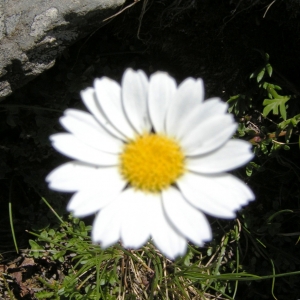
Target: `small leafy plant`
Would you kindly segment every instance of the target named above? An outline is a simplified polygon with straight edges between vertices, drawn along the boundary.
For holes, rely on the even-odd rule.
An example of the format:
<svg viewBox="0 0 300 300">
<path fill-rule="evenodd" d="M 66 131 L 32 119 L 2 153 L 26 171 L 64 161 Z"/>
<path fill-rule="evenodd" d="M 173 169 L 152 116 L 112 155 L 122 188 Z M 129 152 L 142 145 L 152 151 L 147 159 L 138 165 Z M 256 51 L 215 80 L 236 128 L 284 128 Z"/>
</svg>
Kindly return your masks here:
<svg viewBox="0 0 300 300">
<path fill-rule="evenodd" d="M 291 145 L 296 143 L 290 141 L 292 137 L 299 137 L 297 126 L 300 120 L 300 115 L 298 114 L 291 116 L 292 112 L 288 111 L 288 103 L 296 96 L 288 95 L 280 95 L 284 90 L 277 84 L 269 82 L 272 78 L 273 72 L 273 68 L 269 61 L 269 55 L 266 53 L 262 53 L 264 58 L 264 64 L 250 75 L 250 79 L 256 79 L 256 83 L 250 91 L 246 93 L 233 96 L 227 101 L 229 105 L 229 111 L 235 114 L 239 119 L 238 136 L 248 139 L 255 147 L 255 153 L 260 156 L 260 153 L 274 155 L 273 151 L 276 151 L 280 149 L 289 150 Z M 253 163 L 250 163 L 246 174 L 250 174 L 250 169 L 253 169 Z M 284 137 L 284 141 L 279 141 L 280 137 Z M 296 139 L 300 147 L 300 138 Z"/>
</svg>

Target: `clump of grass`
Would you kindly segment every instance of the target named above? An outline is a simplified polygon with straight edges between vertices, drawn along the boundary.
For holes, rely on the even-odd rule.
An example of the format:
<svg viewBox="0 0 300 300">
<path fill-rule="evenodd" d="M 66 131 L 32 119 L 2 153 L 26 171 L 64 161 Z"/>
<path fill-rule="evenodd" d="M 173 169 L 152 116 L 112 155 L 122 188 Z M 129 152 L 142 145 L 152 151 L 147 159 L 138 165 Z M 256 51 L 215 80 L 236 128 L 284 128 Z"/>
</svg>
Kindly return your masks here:
<svg viewBox="0 0 300 300">
<path fill-rule="evenodd" d="M 198 249 L 189 244 L 189 252 L 183 257 L 174 262 L 166 259 L 155 247 L 150 240 L 142 249 L 134 251 L 124 249 L 120 244 L 116 245 L 104 250 L 97 245 L 92 244 L 89 235 L 92 226 L 86 226 L 84 222 L 70 215 L 67 221 L 60 219 L 61 223 L 57 230 L 51 229 L 44 230 L 40 234 L 32 233 L 37 240 L 30 240 L 31 250 L 31 255 L 42 265 L 55 263 L 57 273 L 59 269 L 60 276 L 43 270 L 38 278 L 45 289 L 35 295 L 39 299 L 52 298 L 57 294 L 58 299 L 163 299 L 187 299 L 191 298 L 206 299 L 218 295 L 223 295 L 230 298 L 225 292 L 229 280 L 216 280 L 215 275 L 220 276 L 221 268 L 227 256 L 227 249 L 229 238 L 232 242 L 235 235 L 231 232 L 225 235 L 219 248 L 208 248 L 205 255 Z"/>
<path fill-rule="evenodd" d="M 218 224 L 224 233 L 219 242 L 215 241 L 204 249 L 199 249 L 190 244 L 186 255 L 173 262 L 165 258 L 150 241 L 142 249 L 133 251 L 125 249 L 119 244 L 104 250 L 97 245 L 92 244 L 89 235 L 92 226 L 86 226 L 84 222 L 71 216 L 65 221 L 59 218 L 61 225 L 57 228 L 44 230 L 40 234 L 32 233 L 37 239 L 30 240 L 31 250 L 31 255 L 41 267 L 37 278 L 40 282 L 43 290 L 35 294 L 36 299 L 235 299 L 241 281 L 249 282 L 267 279 L 271 281 L 268 288 L 269 294 L 274 296 L 274 284 L 277 277 L 300 275 L 300 271 L 276 274 L 275 267 L 271 258 L 271 274 L 263 276 L 251 274 L 246 271 L 240 260 L 242 255 L 241 232 L 247 233 L 252 239 L 251 234 L 239 220 L 226 227 Z M 44 199 L 48 206 L 51 205 Z"/>
</svg>

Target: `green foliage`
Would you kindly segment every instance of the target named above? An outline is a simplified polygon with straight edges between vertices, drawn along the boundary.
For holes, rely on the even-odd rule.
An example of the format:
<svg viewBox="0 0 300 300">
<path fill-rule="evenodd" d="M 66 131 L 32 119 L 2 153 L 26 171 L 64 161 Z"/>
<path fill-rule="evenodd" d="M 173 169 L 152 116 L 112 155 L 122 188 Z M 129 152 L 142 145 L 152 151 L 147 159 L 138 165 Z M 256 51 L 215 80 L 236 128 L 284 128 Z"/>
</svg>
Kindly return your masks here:
<svg viewBox="0 0 300 300">
<path fill-rule="evenodd" d="M 226 233 L 221 239 L 221 244 L 212 243 L 207 256 L 203 256 L 197 247 L 190 246 L 186 255 L 174 262 L 168 260 L 158 253 L 153 244 L 149 243 L 139 251 L 129 251 L 124 249 L 119 245 L 103 250 L 99 246 L 91 244 L 89 234 L 91 227 L 85 225 L 83 221 L 70 216 L 67 222 L 63 221 L 57 229 L 45 229 L 39 234 L 31 233 L 36 236 L 36 241 L 30 240 L 32 256 L 37 260 L 42 260 L 51 265 L 55 263 L 58 269 L 62 268 L 59 278 L 54 280 L 53 274 L 40 276 L 39 280 L 45 289 L 37 294 L 37 299 L 118 299 L 121 295 L 128 294 L 130 289 L 132 299 L 138 299 L 143 294 L 145 298 L 150 297 L 157 299 L 165 299 L 169 296 L 173 295 L 182 299 L 189 296 L 200 297 L 216 294 L 232 299 L 226 292 L 236 290 L 234 283 L 230 282 L 230 278 L 236 278 L 234 274 L 244 271 L 237 260 L 231 259 L 234 244 L 237 252 L 240 238 L 240 230 L 237 224 L 232 227 L 227 225 L 223 229 Z M 193 282 L 193 288 L 190 292 L 188 288 Z M 233 272 L 232 277 L 227 275 Z M 226 276 L 222 274 L 228 272 Z M 226 263 L 230 259 L 230 263 Z"/>
<path fill-rule="evenodd" d="M 36 241 L 30 239 L 29 242 L 33 256 L 33 257 L 37 258 L 43 255 L 44 254 L 40 252 L 45 249 L 39 245 Z"/>
<path fill-rule="evenodd" d="M 286 299 L 285 295 L 291 287 L 296 288 L 296 276 L 287 278 L 289 288 L 285 288 L 276 280 L 277 273 L 285 271 L 291 273 L 300 269 L 300 262 L 298 258 L 299 244 L 298 234 L 300 228 L 295 220 L 299 206 L 299 195 L 300 191 L 298 183 L 300 178 L 299 157 L 299 147 L 300 143 L 299 134 L 299 97 L 294 95 L 272 77 L 275 72 L 269 61 L 269 55 L 263 53 L 264 63 L 257 70 L 250 75 L 250 82 L 247 91 L 231 97 L 228 101 L 230 107 L 229 111 L 235 114 L 238 120 L 238 126 L 236 137 L 250 141 L 254 148 L 255 158 L 247 166 L 245 171 L 250 185 L 254 187 L 257 199 L 250 208 L 243 211 L 240 219 L 243 233 L 246 240 L 246 255 L 242 258 L 244 267 L 248 272 L 259 275 L 265 272 L 274 275 L 270 286 L 270 294 L 276 299 Z M 255 290 L 255 285 L 248 289 L 247 299 L 256 298 L 258 294 L 268 297 L 265 292 L 266 287 L 263 283 L 259 291 Z M 241 239 L 239 246 L 242 250 L 245 240 Z"/>
<path fill-rule="evenodd" d="M 245 114 L 245 112 L 249 110 L 252 106 L 251 101 L 252 103 L 252 98 L 245 94 L 237 94 L 239 95 L 231 96 L 230 98 L 227 102 L 229 105 L 229 109 L 227 110 L 231 113 L 234 113 L 236 116 Z"/>
<path fill-rule="evenodd" d="M 233 299 L 238 292 L 239 282 L 252 280 L 276 278 L 273 267 L 273 275 L 253 275 L 245 271 L 247 265 L 240 263 L 246 256 L 242 249 L 245 242 L 245 235 L 254 243 L 257 250 L 268 259 L 268 254 L 266 250 L 267 236 L 276 239 L 283 226 L 284 215 L 294 213 L 293 210 L 278 210 L 278 203 L 273 205 L 274 210 L 266 214 L 260 227 L 256 216 L 246 212 L 232 224 L 224 221 L 225 226 L 219 224 L 225 234 L 219 237 L 215 231 L 215 238 L 208 248 L 206 255 L 199 249 L 191 245 L 186 255 L 174 262 L 169 261 L 159 254 L 150 242 L 139 251 L 128 251 L 117 245 L 105 250 L 100 249 L 97 245 L 92 245 L 89 236 L 90 226 L 86 226 L 84 222 L 70 216 L 68 222 L 63 222 L 58 230 L 48 229 L 41 232 L 37 237 L 37 242 L 31 241 L 32 255 L 37 259 L 41 259 L 49 263 L 64 266 L 59 279 L 53 280 L 45 276 L 38 278 L 45 289 L 37 294 L 37 299 L 119 299 L 121 295 L 127 295 L 125 299 L 137 299 L 143 295 L 143 299 L 166 299 L 172 295 L 180 299 L 188 297 L 213 297 L 213 295 L 221 295 L 226 299 Z M 252 266 L 249 270 L 257 272 L 254 267 L 257 263 L 257 259 L 252 256 L 251 261 Z M 291 268 L 291 260 L 285 260 L 286 268 Z M 193 286 L 192 291 L 187 287 Z M 258 167 L 252 164 L 253 169 Z M 268 264 L 266 271 L 270 269 Z M 279 263 L 275 260 L 277 267 Z"/>
<path fill-rule="evenodd" d="M 272 99 L 265 99 L 263 103 L 265 107 L 263 111 L 263 115 L 266 117 L 270 112 L 272 110 L 274 115 L 278 115 L 278 108 L 281 116 L 285 121 L 287 117 L 286 108 L 286 103 L 290 98 L 290 96 L 280 96 L 275 90 L 275 86 L 267 83 L 265 84 L 269 97 Z"/>
<path fill-rule="evenodd" d="M 260 83 L 265 76 L 266 72 L 270 78 L 271 77 L 273 72 L 273 69 L 270 63 L 269 62 L 269 54 L 261 52 L 261 56 L 262 55 L 264 59 L 264 63 L 263 63 L 262 67 L 260 67 L 250 75 L 250 79 L 252 78 L 256 78 L 258 84 L 259 83 Z"/>
<path fill-rule="evenodd" d="M 252 175 L 253 171 L 254 170 L 263 172 L 261 171 L 264 171 L 264 168 L 256 163 L 252 161 L 253 162 L 248 163 L 248 165 L 246 167 L 246 172 L 247 176 L 251 177 L 250 176 Z"/>
<path fill-rule="evenodd" d="M 32 233 L 38 237 L 36 241 L 30 240 L 32 257 L 42 259 L 49 262 L 52 261 L 59 265 L 69 266 L 62 275 L 60 280 L 51 282 L 47 278 L 40 278 L 40 281 L 47 287 L 47 292 L 40 293 L 38 297 L 50 298 L 56 294 L 61 299 L 99 299 L 98 294 L 106 295 L 114 290 L 118 278 L 115 266 L 121 257 L 119 249 L 110 249 L 103 251 L 97 246 L 91 244 L 89 234 L 92 226 L 86 226 L 84 222 L 69 215 L 69 221 L 61 224 L 58 230 L 50 229 L 43 230 L 39 235 Z M 103 271 L 98 274 L 96 268 L 101 265 Z M 109 299 L 104 296 L 102 299 Z M 99 281 L 99 286 L 95 283 Z"/>
<path fill-rule="evenodd" d="M 280 90 L 282 94 L 283 89 L 277 84 L 266 81 L 271 79 L 273 72 L 273 68 L 269 61 L 270 56 L 266 53 L 261 53 L 264 59 L 264 64 L 250 75 L 250 79 L 256 79 L 256 83 L 251 90 L 243 94 L 233 96 L 227 101 L 229 105 L 229 111 L 235 114 L 240 120 L 238 127 L 237 136 L 248 139 L 255 147 L 254 152 L 258 155 L 272 155 L 280 149 L 287 150 L 291 149 L 288 144 L 293 134 L 297 128 L 300 119 L 299 114 L 288 117 L 288 107 L 287 103 L 294 97 L 290 95 L 279 95 Z M 253 167 L 247 167 L 247 176 L 251 176 Z M 284 136 L 286 142 L 278 142 L 279 136 Z M 274 120 L 268 118 L 273 114 Z M 298 137 L 297 141 L 300 147 L 300 140 Z"/>
<path fill-rule="evenodd" d="M 41 292 L 37 292 L 35 295 L 36 298 L 39 299 L 55 299 L 55 295 L 54 292 L 40 291 Z"/>
</svg>

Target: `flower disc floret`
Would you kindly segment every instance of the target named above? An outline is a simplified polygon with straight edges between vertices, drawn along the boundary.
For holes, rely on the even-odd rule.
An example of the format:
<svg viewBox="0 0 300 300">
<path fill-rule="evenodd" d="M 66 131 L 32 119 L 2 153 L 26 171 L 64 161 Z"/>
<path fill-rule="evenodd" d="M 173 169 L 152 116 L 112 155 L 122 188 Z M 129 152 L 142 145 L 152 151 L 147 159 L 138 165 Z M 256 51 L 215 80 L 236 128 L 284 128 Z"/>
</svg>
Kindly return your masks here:
<svg viewBox="0 0 300 300">
<path fill-rule="evenodd" d="M 145 192 L 159 192 L 167 188 L 175 182 L 184 172 L 184 155 L 180 147 L 176 141 L 162 135 L 150 134 L 145 134 L 139 137 L 125 145 L 124 149 L 120 157 L 120 171 L 125 180 L 129 182 L 132 187 Z"/>
</svg>

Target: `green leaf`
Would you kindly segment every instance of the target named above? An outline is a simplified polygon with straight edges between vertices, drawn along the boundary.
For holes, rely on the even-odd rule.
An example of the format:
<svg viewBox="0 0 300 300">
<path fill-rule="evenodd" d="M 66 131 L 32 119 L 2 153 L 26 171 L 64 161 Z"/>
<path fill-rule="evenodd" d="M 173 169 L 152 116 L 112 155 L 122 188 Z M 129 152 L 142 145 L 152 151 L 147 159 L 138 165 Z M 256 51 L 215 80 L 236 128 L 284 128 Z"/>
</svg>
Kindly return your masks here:
<svg viewBox="0 0 300 300">
<path fill-rule="evenodd" d="M 263 103 L 263 104 L 265 107 L 263 111 L 263 115 L 266 117 L 272 110 L 274 115 L 278 115 L 280 109 L 280 114 L 285 121 L 287 117 L 285 103 L 291 98 L 287 96 L 281 96 L 281 98 L 269 99 L 265 99 Z"/>
<path fill-rule="evenodd" d="M 192 251 L 190 251 L 186 254 L 188 255 L 185 255 L 184 260 L 184 265 L 188 267 L 189 266 L 190 266 L 192 258 L 194 257 L 194 255 Z"/>
<path fill-rule="evenodd" d="M 279 107 L 280 111 L 280 113 L 283 119 L 286 120 L 287 116 L 285 104 L 286 100 L 285 102 L 282 102 Z"/>
<path fill-rule="evenodd" d="M 265 53 L 265 59 L 268 63 L 269 59 L 269 54 L 267 53 Z"/>
<path fill-rule="evenodd" d="M 246 167 L 246 172 L 247 176 L 251 177 L 250 176 L 252 175 L 253 171 L 253 170 L 260 171 L 262 167 L 254 162 L 250 162 Z"/>
<path fill-rule="evenodd" d="M 269 76 L 270 78 L 272 75 L 273 69 L 271 65 L 269 63 L 266 65 L 266 69 Z"/>
<path fill-rule="evenodd" d="M 55 231 L 52 229 L 50 229 L 48 233 L 52 238 L 55 234 Z"/>
<path fill-rule="evenodd" d="M 30 238 L 29 243 L 31 247 L 31 250 L 42 250 L 43 248 L 37 243 L 33 240 L 31 240 Z"/>
<path fill-rule="evenodd" d="M 53 257 L 56 261 L 57 259 L 61 261 L 60 258 L 63 258 L 64 254 L 65 256 L 66 251 L 64 250 L 57 252 L 53 254 Z"/>
<path fill-rule="evenodd" d="M 300 120 L 300 114 L 296 115 L 294 117 L 290 119 L 290 122 L 295 128 Z"/>
<path fill-rule="evenodd" d="M 48 233 L 46 231 L 42 231 L 41 234 L 40 234 L 43 239 L 49 238 L 48 237 Z"/>
<path fill-rule="evenodd" d="M 210 246 L 207 250 L 207 255 L 210 256 L 212 255 L 212 249 Z M 299 143 L 300 143 L 300 142 L 299 141 Z"/>
<path fill-rule="evenodd" d="M 229 105 L 228 112 L 233 113 L 237 116 L 243 114 L 245 114 L 245 111 L 248 110 L 251 105 L 252 98 L 248 97 L 247 95 L 239 94 L 238 95 L 232 96 L 230 98 L 227 102 Z"/>
<path fill-rule="evenodd" d="M 257 76 L 257 82 L 259 83 L 262 79 L 264 76 L 265 72 L 265 68 L 263 68 L 259 73 Z"/>
<path fill-rule="evenodd" d="M 248 167 L 247 165 L 246 170 L 246 175 L 249 177 L 252 175 L 253 169 L 252 167 Z"/>
<path fill-rule="evenodd" d="M 33 253 L 34 258 L 38 258 L 40 255 L 39 250 L 44 250 L 43 247 L 42 247 L 33 240 L 32 241 L 30 238 L 29 243 L 31 247 L 31 249 Z"/>
<path fill-rule="evenodd" d="M 266 88 L 270 85 L 268 84 L 270 83 L 264 82 L 262 86 L 264 89 L 268 89 Z"/>
<path fill-rule="evenodd" d="M 43 291 L 35 293 L 35 297 L 38 299 L 45 299 L 50 298 L 54 299 L 52 297 L 54 296 L 54 292 L 50 292 Z"/>
</svg>

